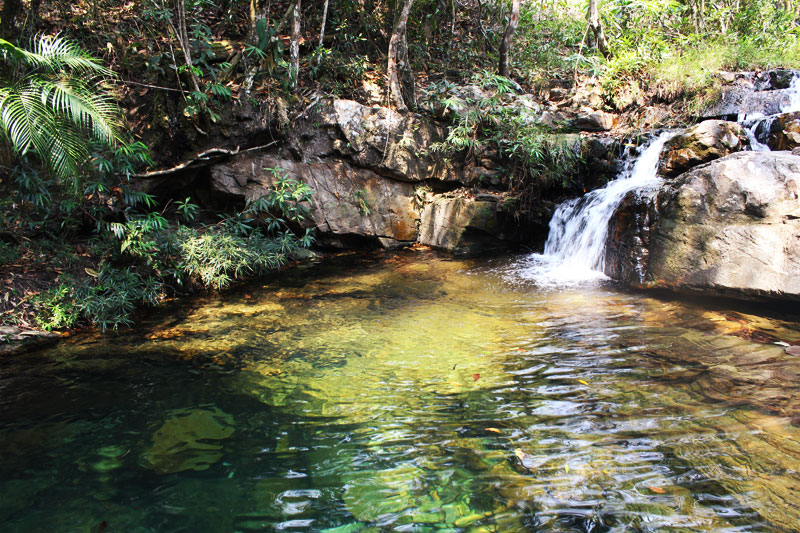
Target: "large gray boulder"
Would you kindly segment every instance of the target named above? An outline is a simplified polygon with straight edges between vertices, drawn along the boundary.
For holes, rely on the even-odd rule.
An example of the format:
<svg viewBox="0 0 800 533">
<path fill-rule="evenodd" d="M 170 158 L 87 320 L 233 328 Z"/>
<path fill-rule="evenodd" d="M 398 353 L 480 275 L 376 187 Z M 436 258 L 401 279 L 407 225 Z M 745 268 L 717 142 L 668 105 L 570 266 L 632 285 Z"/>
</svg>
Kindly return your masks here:
<svg viewBox="0 0 800 533">
<path fill-rule="evenodd" d="M 432 151 L 430 146 L 446 139 L 447 129 L 413 113 L 402 114 L 385 107 L 375 106 L 365 106 L 355 101 L 339 99 L 329 99 L 320 102 L 295 124 L 288 138 L 288 143 L 297 158 L 307 162 L 333 158 L 344 159 L 357 167 L 368 168 L 379 174 L 401 181 L 418 182 L 433 179 L 447 182 L 459 181 L 462 175 L 461 170 L 442 154 Z"/>
<path fill-rule="evenodd" d="M 448 251 L 457 255 L 475 255 L 506 248 L 519 242 L 519 233 L 512 212 L 502 195 L 484 194 L 474 195 L 462 192 L 443 195 L 429 195 L 420 217 L 419 243 Z"/>
<path fill-rule="evenodd" d="M 731 122 L 720 120 L 707 120 L 690 128 L 670 139 L 663 148 L 659 165 L 659 173 L 667 177 L 674 177 L 697 165 L 716 159 L 741 150 L 748 145 L 747 137 L 741 125 Z"/>
<path fill-rule="evenodd" d="M 243 200 L 257 199 L 272 190 L 278 178 L 270 169 L 277 168 L 290 177 L 308 185 L 314 191 L 311 219 L 306 226 L 317 228 L 323 240 L 335 245 L 348 237 L 366 237 L 386 247 L 416 242 L 419 211 L 415 201 L 415 188 L 412 184 L 384 178 L 367 169 L 356 168 L 340 161 L 304 163 L 271 155 L 255 154 L 244 154 L 211 168 L 211 186 L 214 191 Z"/>
<path fill-rule="evenodd" d="M 800 301 L 800 157 L 787 152 L 739 152 L 695 168 L 661 187 L 654 201 L 630 196 L 612 219 L 606 258 L 606 274 L 640 287 L 670 289 L 684 292 L 698 291 L 711 294 L 742 297 L 769 297 Z"/>
</svg>

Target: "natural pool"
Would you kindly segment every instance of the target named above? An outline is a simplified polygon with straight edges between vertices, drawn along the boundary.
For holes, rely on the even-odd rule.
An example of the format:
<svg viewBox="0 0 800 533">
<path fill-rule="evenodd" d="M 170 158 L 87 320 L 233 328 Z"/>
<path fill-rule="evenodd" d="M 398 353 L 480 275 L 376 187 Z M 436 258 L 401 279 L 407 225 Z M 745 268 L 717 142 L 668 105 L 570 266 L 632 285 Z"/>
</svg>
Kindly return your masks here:
<svg viewBox="0 0 800 533">
<path fill-rule="evenodd" d="M 219 296 L 203 298 L 141 319 L 137 330 L 104 336 L 83 334 L 45 351 L 0 360 L 0 521 L 3 531 L 210 532 L 237 531 L 791 531 L 800 529 L 800 361 L 773 342 L 800 342 L 800 319 L 746 308 L 660 299 L 622 291 L 609 284 L 543 288 L 524 278 L 527 257 L 461 261 L 416 250 L 361 258 L 339 257 Z"/>
</svg>

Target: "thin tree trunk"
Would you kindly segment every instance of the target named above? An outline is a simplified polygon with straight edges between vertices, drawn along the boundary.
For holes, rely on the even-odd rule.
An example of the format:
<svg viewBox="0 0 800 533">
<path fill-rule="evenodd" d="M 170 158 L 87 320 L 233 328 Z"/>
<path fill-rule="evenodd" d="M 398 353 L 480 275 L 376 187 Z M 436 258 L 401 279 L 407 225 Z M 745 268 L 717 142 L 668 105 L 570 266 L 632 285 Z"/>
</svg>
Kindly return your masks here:
<svg viewBox="0 0 800 533">
<path fill-rule="evenodd" d="M 257 75 L 261 67 L 261 63 L 257 62 L 247 70 L 243 86 L 245 92 L 250 92 L 254 83 L 256 75 Z M 300 0 L 295 0 L 290 3 L 287 10 L 281 19 L 274 27 L 274 36 L 280 35 L 285 25 L 294 11 L 296 3 Z M 269 8 L 263 8 L 264 17 L 265 19 Z M 254 44 L 258 44 L 258 40 L 256 36 L 255 40 L 251 41 Z M 278 40 L 278 36 L 271 39 L 274 41 Z M 253 23 L 255 25 L 258 21 L 257 17 Z"/>
<path fill-rule="evenodd" d="M 292 24 L 290 42 L 290 68 L 289 72 L 290 80 L 290 86 L 292 89 L 296 88 L 299 74 L 299 50 L 301 14 L 301 1 L 297 0 L 295 3 L 292 18 Z"/>
<path fill-rule="evenodd" d="M 387 72 L 389 79 L 389 95 L 390 101 L 398 111 L 407 111 L 407 106 L 403 98 L 401 85 L 398 74 L 398 59 L 405 38 L 407 23 L 413 0 L 404 0 L 403 6 L 396 20 L 389 43 L 387 67 Z"/>
<path fill-rule="evenodd" d="M 249 20 L 250 24 L 249 35 L 249 41 L 254 44 L 258 44 L 257 26 L 259 21 L 267 18 L 269 11 L 269 4 L 263 5 L 259 8 L 259 0 L 250 0 L 249 5 Z"/>
<path fill-rule="evenodd" d="M 454 43 L 455 39 L 456 17 L 456 0 L 451 0 L 451 41 L 450 46 Z"/>
<path fill-rule="evenodd" d="M 184 0 L 176 0 L 176 11 L 178 27 L 176 33 L 178 42 L 183 52 L 192 82 L 194 91 L 200 92 L 200 86 L 198 78 L 194 71 L 190 42 L 188 36 L 188 32 L 186 24 L 185 7 Z"/>
<path fill-rule="evenodd" d="M 30 35 L 35 34 L 38 30 L 40 19 L 40 10 L 41 0 L 31 0 L 30 7 L 29 28 L 26 32 Z"/>
<path fill-rule="evenodd" d="M 318 46 L 318 54 L 316 60 L 316 64 L 319 65 L 321 60 L 321 51 L 323 44 L 329 3 L 329 0 L 325 0 L 324 2 L 322 19 L 320 32 Z"/>
<path fill-rule="evenodd" d="M 499 74 L 505 77 L 509 77 L 510 68 L 509 65 L 509 52 L 511 48 L 514 33 L 519 23 L 520 11 L 520 6 L 521 0 L 512 0 L 512 9 L 501 46 L 500 51 Z"/>
<path fill-rule="evenodd" d="M 595 41 L 599 50 L 604 57 L 610 58 L 612 54 L 609 49 L 607 40 L 600 22 L 599 15 L 598 0 L 590 0 L 588 17 L 589 27 L 594 35 Z"/>
</svg>

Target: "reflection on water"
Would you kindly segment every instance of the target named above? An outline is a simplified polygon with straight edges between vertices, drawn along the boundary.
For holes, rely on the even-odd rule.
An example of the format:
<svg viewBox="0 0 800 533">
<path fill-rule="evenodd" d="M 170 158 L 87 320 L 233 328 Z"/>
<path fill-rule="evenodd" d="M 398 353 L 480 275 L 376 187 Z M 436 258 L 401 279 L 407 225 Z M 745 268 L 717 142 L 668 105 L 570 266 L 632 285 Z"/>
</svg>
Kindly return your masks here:
<svg viewBox="0 0 800 533">
<path fill-rule="evenodd" d="M 800 528 L 800 407 L 797 402 L 800 363 L 775 342 L 800 343 L 800 324 L 749 311 L 705 307 L 622 292 L 609 285 L 541 289 L 519 274 L 525 260 L 457 261 L 411 251 L 358 261 L 344 257 L 146 319 L 142 328 L 115 336 L 81 336 L 48 351 L 0 361 L 0 520 L 5 531 L 497 531 L 791 531 Z"/>
</svg>

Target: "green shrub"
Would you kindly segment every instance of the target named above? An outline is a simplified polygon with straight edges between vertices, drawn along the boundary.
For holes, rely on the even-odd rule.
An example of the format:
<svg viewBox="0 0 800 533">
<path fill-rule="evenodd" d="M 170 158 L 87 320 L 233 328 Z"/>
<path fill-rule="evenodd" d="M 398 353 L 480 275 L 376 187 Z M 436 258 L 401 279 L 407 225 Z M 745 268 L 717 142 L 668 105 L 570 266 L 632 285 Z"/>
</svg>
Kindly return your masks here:
<svg viewBox="0 0 800 533">
<path fill-rule="evenodd" d="M 77 305 L 78 300 L 75 282 L 70 278 L 65 277 L 57 286 L 33 298 L 33 304 L 36 308 L 35 320 L 38 326 L 46 330 L 69 328 L 73 326 L 81 316 L 80 310 Z"/>
<path fill-rule="evenodd" d="M 19 250 L 17 246 L 12 245 L 0 240 L 0 265 L 13 262 L 17 260 L 20 255 Z"/>
</svg>

